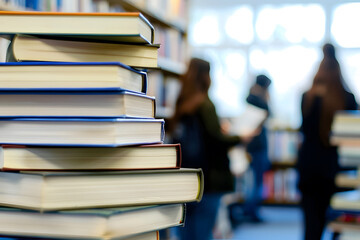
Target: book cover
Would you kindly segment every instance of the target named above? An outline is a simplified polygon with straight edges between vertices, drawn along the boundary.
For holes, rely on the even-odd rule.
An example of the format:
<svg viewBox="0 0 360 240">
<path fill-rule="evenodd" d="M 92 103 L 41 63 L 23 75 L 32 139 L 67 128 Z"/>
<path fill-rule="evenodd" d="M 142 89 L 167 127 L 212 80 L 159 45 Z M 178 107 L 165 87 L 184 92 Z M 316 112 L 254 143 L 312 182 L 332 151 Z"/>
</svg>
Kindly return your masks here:
<svg viewBox="0 0 360 240">
<path fill-rule="evenodd" d="M 360 211 L 360 192 L 357 190 L 354 190 L 350 191 L 335 193 L 331 199 L 330 206 L 336 210 L 355 211 Z"/>
<path fill-rule="evenodd" d="M 265 110 L 255 106 L 251 104 L 246 104 L 244 112 L 239 116 L 232 119 L 230 132 L 234 134 L 241 135 L 248 135 L 252 133 L 261 126 L 261 125 L 266 119 L 269 113 Z"/>
<path fill-rule="evenodd" d="M 110 207 L 131 206 L 155 204 L 183 203 L 195 201 L 200 201 L 203 194 L 203 174 L 201 169 L 181 169 L 161 170 L 115 171 L 97 172 L 32 172 L 28 171 L 20 172 L 0 172 L 0 205 L 28 209 L 32 209 L 42 211 L 49 211 L 71 209 L 101 208 Z"/>
<path fill-rule="evenodd" d="M 146 72 L 137 70 L 119 62 L 9 62 L 5 63 L 0 63 L 0 91 L 90 91 L 118 91 L 123 90 L 146 93 L 147 91 L 147 76 Z"/>
<path fill-rule="evenodd" d="M 120 208 L 94 209 L 47 212 L 43 213 L 36 211 L 16 209 L 17 208 L 0 208 L 0 236 L 29 237 L 72 239 L 149 239 L 147 238 L 139 238 L 138 233 L 146 237 L 157 237 L 156 231 L 170 227 L 183 225 L 185 216 L 185 204 L 170 204 L 168 205 L 153 205 L 136 207 Z M 148 232 L 150 235 L 143 235 Z"/>
<path fill-rule="evenodd" d="M 123 44 L 83 41 L 73 41 L 65 39 L 53 38 L 41 38 L 24 35 L 16 35 L 12 40 L 8 52 L 7 61 L 11 62 L 28 61 L 39 61 L 62 62 L 121 62 L 129 66 L 139 68 L 158 68 L 158 64 L 157 62 L 159 45 L 151 44 L 145 45 Z"/>
<path fill-rule="evenodd" d="M 54 146 L 99 147 L 110 147 L 134 145 L 162 143 L 164 139 L 164 119 L 139 119 L 117 118 L 0 118 L 0 144 L 21 145 Z"/>
<path fill-rule="evenodd" d="M 360 120 L 360 111 L 358 110 L 344 110 L 336 112 L 332 125 L 331 131 L 332 135 L 344 137 L 344 136 L 355 137 L 359 137 L 360 135 L 360 130 L 359 126 Z"/>
<path fill-rule="evenodd" d="M 152 145 L 146 145 L 126 147 L 108 148 L 103 148 L 55 147 L 32 147 L 9 145 L 0 146 L 0 166 L 3 171 L 18 171 L 22 170 L 43 171 L 85 171 L 94 170 L 98 171 L 113 170 L 158 169 L 181 168 L 181 155 L 180 144 L 156 144 Z"/>
<path fill-rule="evenodd" d="M 131 12 L 103 13 L 87 13 L 81 12 L 77 13 L 59 12 L 22 11 L 0 11 L 0 20 L 1 24 L 0 29 L 0 34 L 19 34 L 42 35 L 53 35 L 74 38 L 80 38 L 124 42 L 131 42 L 140 44 L 149 43 L 153 43 L 154 37 L 154 28 L 146 18 L 141 13 Z"/>
<path fill-rule="evenodd" d="M 101 118 L 108 117 L 147 118 L 155 118 L 155 98 L 150 96 L 133 92 L 123 91 L 50 91 L 0 91 L 0 117 L 4 117 L 8 118 L 13 117 L 71 117 L 75 118 L 80 117 L 99 117 Z"/>
</svg>

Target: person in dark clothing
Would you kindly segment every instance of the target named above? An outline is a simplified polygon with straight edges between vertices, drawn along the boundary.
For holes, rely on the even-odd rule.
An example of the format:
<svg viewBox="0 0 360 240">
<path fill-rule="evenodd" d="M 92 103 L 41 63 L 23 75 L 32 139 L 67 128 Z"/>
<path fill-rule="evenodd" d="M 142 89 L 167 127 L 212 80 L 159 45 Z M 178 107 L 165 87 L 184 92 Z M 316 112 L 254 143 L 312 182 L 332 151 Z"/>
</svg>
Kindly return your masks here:
<svg viewBox="0 0 360 240">
<path fill-rule="evenodd" d="M 223 193 L 233 191 L 233 179 L 229 167 L 229 160 L 227 154 L 229 148 L 243 142 L 248 142 L 251 137 L 229 136 L 222 133 L 220 124 L 215 107 L 209 98 L 208 93 L 211 81 L 210 76 L 210 66 L 209 62 L 194 57 L 190 62 L 188 69 L 182 80 L 182 88 L 176 104 L 175 114 L 168 122 L 168 132 L 172 137 L 174 143 L 180 143 L 182 151 L 182 167 L 189 168 L 202 168 L 204 173 L 205 187 L 203 198 L 200 203 L 193 203 L 187 204 L 186 221 L 184 228 L 179 228 L 180 234 L 180 238 L 184 240 L 207 240 L 211 238 L 213 228 L 220 199 Z"/>
<path fill-rule="evenodd" d="M 301 107 L 302 117 L 301 131 L 303 135 L 303 141 L 298 153 L 298 158 L 297 167 L 299 175 L 299 181 L 298 185 L 302 195 L 301 205 L 304 216 L 304 240 L 320 240 L 326 223 L 326 212 L 330 202 L 330 198 L 336 190 L 335 180 L 335 176 L 339 170 L 337 148 L 330 145 L 329 139 L 333 118 L 336 111 L 341 110 L 353 110 L 357 109 L 357 104 L 354 96 L 345 85 L 343 78 L 341 74 L 340 66 L 336 58 L 334 45 L 329 44 L 324 44 L 323 49 L 324 57 L 314 78 L 312 87 L 302 95 Z"/>
<path fill-rule="evenodd" d="M 266 170 L 268 170 L 270 166 L 270 161 L 268 157 L 268 148 L 266 127 L 265 127 L 263 122 L 259 127 L 260 134 L 254 137 L 248 145 L 246 149 L 250 155 L 252 160 L 250 165 L 253 175 L 253 184 L 247 197 L 244 204 L 244 213 L 245 217 L 252 221 L 257 222 L 261 221 L 258 211 L 260 205 L 262 200 L 262 196 L 263 176 Z M 271 84 L 271 80 L 267 76 L 263 75 L 257 75 L 255 84 L 251 87 L 250 92 L 246 100 L 250 104 L 251 104 L 266 111 L 269 117 L 269 108 L 268 103 L 269 97 L 268 88 Z"/>
</svg>

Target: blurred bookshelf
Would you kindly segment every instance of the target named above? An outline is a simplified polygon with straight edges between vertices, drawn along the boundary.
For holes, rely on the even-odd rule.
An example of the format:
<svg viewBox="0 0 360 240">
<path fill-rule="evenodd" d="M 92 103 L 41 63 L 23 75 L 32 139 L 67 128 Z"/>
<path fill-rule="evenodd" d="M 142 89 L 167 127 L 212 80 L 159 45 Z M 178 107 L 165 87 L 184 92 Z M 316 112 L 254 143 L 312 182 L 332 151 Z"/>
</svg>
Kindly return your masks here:
<svg viewBox="0 0 360 240">
<path fill-rule="evenodd" d="M 268 130 L 268 153 L 271 164 L 271 168 L 264 175 L 263 192 L 264 204 L 281 205 L 295 205 L 299 203 L 300 199 L 300 194 L 297 188 L 298 174 L 295 168 L 298 150 L 301 142 L 301 135 L 297 129 L 285 128 L 272 128 Z"/>
</svg>

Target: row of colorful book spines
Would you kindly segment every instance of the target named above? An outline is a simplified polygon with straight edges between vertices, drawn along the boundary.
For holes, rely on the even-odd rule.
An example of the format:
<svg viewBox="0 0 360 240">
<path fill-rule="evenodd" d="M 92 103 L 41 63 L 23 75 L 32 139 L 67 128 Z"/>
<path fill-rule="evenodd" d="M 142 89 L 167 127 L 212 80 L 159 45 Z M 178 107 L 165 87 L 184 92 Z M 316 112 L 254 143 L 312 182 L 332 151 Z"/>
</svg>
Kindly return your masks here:
<svg viewBox="0 0 360 240">
<path fill-rule="evenodd" d="M 160 26 L 155 25 L 156 33 L 157 33 L 155 37 L 155 42 L 160 44 L 159 52 L 159 56 L 164 57 L 170 59 L 175 62 L 184 62 L 185 58 L 185 41 L 184 41 L 181 33 L 175 30 L 166 30 Z"/>
<path fill-rule="evenodd" d="M 295 160 L 297 156 L 298 148 L 300 144 L 301 140 L 299 133 L 295 132 L 279 131 L 269 131 L 268 134 L 268 144 L 269 150 L 268 152 L 269 158 L 278 161 L 285 160 L 283 161 Z"/>
<path fill-rule="evenodd" d="M 10 5 L 16 8 L 21 9 L 29 9 L 37 11 L 52 11 L 75 12 L 92 12 L 105 11 L 109 12 L 113 10 L 108 1 L 80 0 L 1 0 L 0 4 Z M 186 19 L 186 1 L 176 0 L 158 0 L 156 1 L 144 1 L 140 3 L 135 2 L 134 4 L 142 9 L 146 9 L 154 13 L 152 14 L 160 15 L 165 18 L 176 19 Z M 116 9 L 118 5 L 114 5 L 114 9 Z"/>
<path fill-rule="evenodd" d="M 28 10 L 39 11 L 62 12 L 111 12 L 122 11 L 117 6 L 111 7 L 110 6 L 107 1 L 79 0 L 0 0 L 0 6 L 10 7 L 15 10 Z"/>
<path fill-rule="evenodd" d="M 2 0 L 0 4 L 4 4 L 12 7 L 19 10 L 23 9 L 24 10 L 47 11 L 51 11 L 56 12 L 54 11 L 65 12 L 97 12 L 100 3 L 96 1 L 88 0 Z"/>
<path fill-rule="evenodd" d="M 297 187 L 298 176 L 296 170 L 291 168 L 284 170 L 270 170 L 264 173 L 263 180 L 263 188 L 262 195 L 263 199 L 268 200 L 282 201 L 291 202 L 297 202 L 300 198 L 300 193 Z"/>
</svg>

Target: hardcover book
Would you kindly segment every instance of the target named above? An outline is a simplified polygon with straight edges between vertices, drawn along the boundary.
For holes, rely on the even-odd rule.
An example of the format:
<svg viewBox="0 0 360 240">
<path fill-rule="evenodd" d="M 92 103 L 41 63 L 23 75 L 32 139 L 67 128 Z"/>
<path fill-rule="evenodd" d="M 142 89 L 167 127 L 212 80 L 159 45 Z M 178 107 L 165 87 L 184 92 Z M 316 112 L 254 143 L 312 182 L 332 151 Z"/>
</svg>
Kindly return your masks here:
<svg viewBox="0 0 360 240">
<path fill-rule="evenodd" d="M 360 211 L 360 192 L 357 190 L 353 190 L 351 191 L 350 191 L 335 193 L 331 199 L 331 207 L 335 209 L 336 210 L 341 210 Z"/>
<path fill-rule="evenodd" d="M 154 37 L 154 28 L 144 16 L 140 13 L 129 13 L 125 12 L 115 13 L 73 13 L 57 12 L 23 11 L 0 11 L 0 20 L 1 24 L 0 29 L 0 34 L 20 34 L 43 35 L 54 35 L 73 38 L 80 38 L 112 41 L 141 43 L 153 43 Z"/>
<path fill-rule="evenodd" d="M 171 204 L 167 205 L 159 205 L 134 207 L 75 210 L 61 211 L 41 213 L 37 211 L 25 210 L 10 208 L 0 208 L 0 236 L 26 237 L 30 237 L 70 239 L 122 239 L 126 240 L 141 239 L 157 239 L 157 231 L 165 228 L 182 225 L 184 221 L 185 208 L 184 204 Z M 141 235 L 146 238 L 139 238 Z"/>
<path fill-rule="evenodd" d="M 142 94 L 138 94 L 133 92 L 119 91 L 51 91 L 47 92 L 41 91 L 32 91 L 28 92 L 22 91 L 0 91 L 0 117 L 88 117 L 119 117 L 142 118 L 155 118 L 155 98 Z"/>
<path fill-rule="evenodd" d="M 126 65 L 139 68 L 157 68 L 158 49 L 159 45 L 141 45 L 121 44 L 97 42 L 73 41 L 64 39 L 42 38 L 38 38 L 24 35 L 14 37 L 9 47 L 7 59 L 9 62 L 32 61 L 68 62 L 121 62 Z"/>
<path fill-rule="evenodd" d="M 0 118 L 0 144 L 30 145 L 47 146 L 63 146 L 110 147 L 128 145 L 133 145 L 162 143 L 164 139 L 164 120 L 160 119 L 135 119 L 113 118 Z"/>
<path fill-rule="evenodd" d="M 358 110 L 350 110 L 348 111 L 339 111 L 335 114 L 333 122 L 331 132 L 332 130 L 332 135 L 337 136 L 350 136 L 348 137 L 355 136 L 360 136 L 360 130 L 359 126 L 360 120 L 360 111 Z"/>
<path fill-rule="evenodd" d="M 84 172 L 0 172 L 0 205 L 28 209 L 43 211 L 47 211 L 71 209 L 80 209 L 110 207 L 130 206 L 156 204 L 181 203 L 196 201 L 201 199 L 203 191 L 203 175 L 201 169 L 175 169 L 171 170 L 150 170 L 128 171 Z"/>
<path fill-rule="evenodd" d="M 123 170 L 146 169 L 156 169 L 179 168 L 181 164 L 181 155 L 180 144 L 156 144 L 154 145 L 146 145 L 126 147 L 106 148 L 100 148 L 56 147 L 31 147 L 8 145 L 0 148 L 0 166 L 3 171 L 17 171 L 21 170 L 48 171 L 81 171 L 88 170 Z"/>
<path fill-rule="evenodd" d="M 119 62 L 86 62 L 82 63 L 58 62 L 14 62 L 12 63 L 0 63 L 0 91 L 53 91 L 88 91 L 95 90 L 110 91 L 125 90 L 146 93 L 147 87 L 147 76 L 145 72 L 135 70 Z"/>
</svg>

